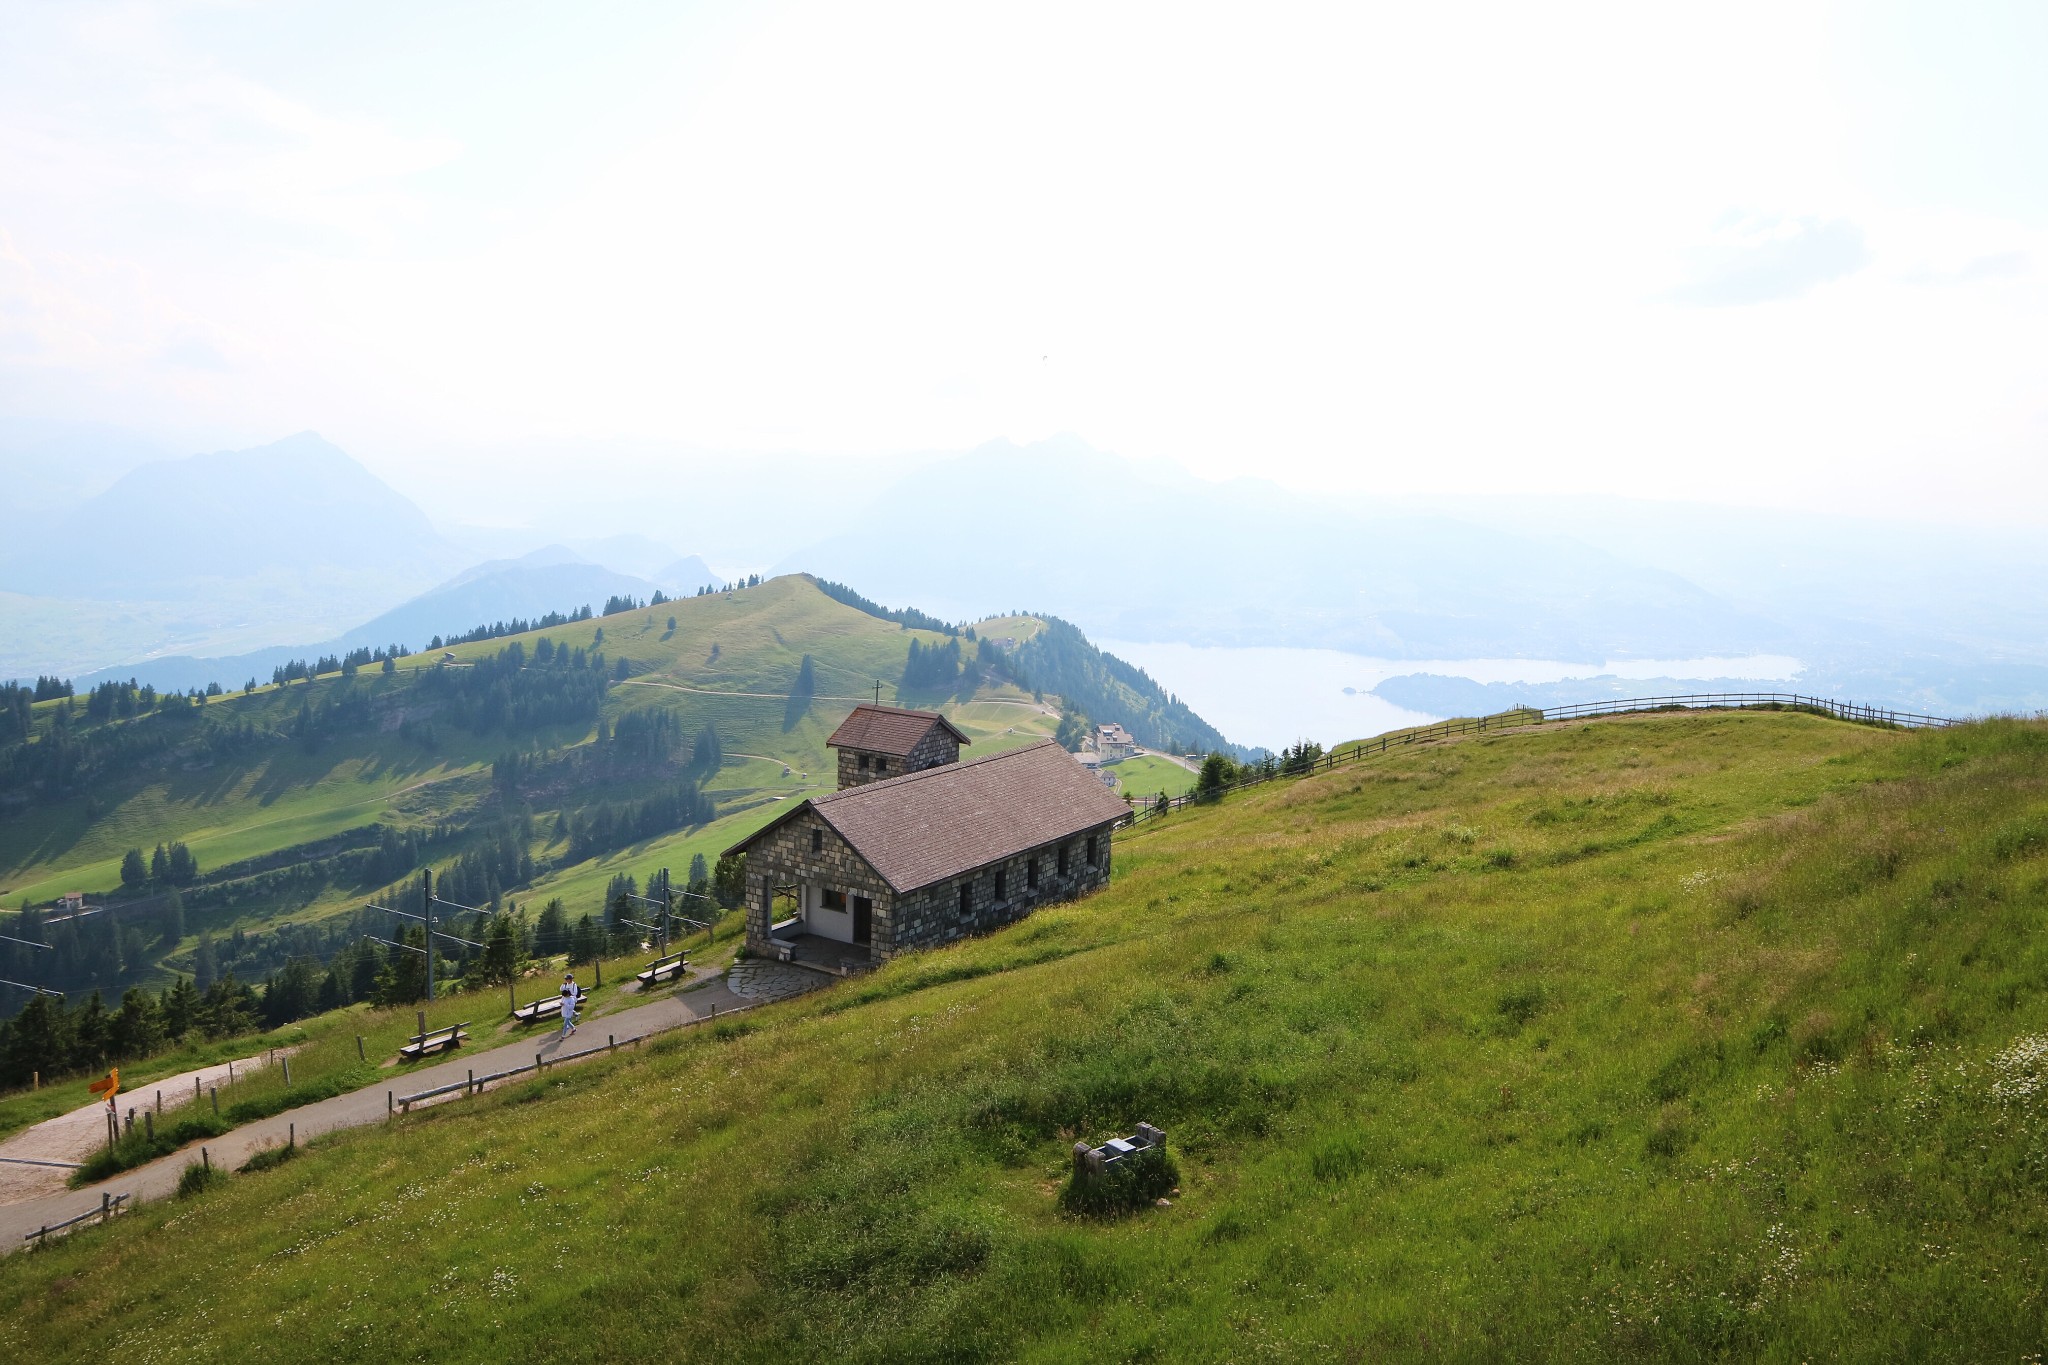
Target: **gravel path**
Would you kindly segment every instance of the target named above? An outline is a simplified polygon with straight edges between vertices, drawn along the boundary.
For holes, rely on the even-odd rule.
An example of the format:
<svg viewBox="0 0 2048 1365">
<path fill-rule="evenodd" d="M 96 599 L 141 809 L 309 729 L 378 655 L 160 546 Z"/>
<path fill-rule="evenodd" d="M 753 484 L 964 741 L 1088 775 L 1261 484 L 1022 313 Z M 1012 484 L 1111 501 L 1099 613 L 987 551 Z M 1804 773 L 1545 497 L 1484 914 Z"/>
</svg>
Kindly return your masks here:
<svg viewBox="0 0 2048 1365">
<path fill-rule="evenodd" d="M 588 1019 L 566 1046 L 558 1029 L 536 1030 L 516 1042 L 395 1073 L 362 1090 L 298 1108 L 243 1127 L 205 1144 L 212 1163 L 235 1169 L 261 1148 L 283 1144 L 295 1124 L 298 1138 L 310 1138 L 325 1132 L 386 1121 L 388 1091 L 403 1095 L 464 1081 L 470 1072 L 487 1073 L 532 1063 L 537 1052 L 544 1058 L 603 1044 L 608 1034 L 622 1044 L 708 1018 L 832 984 L 831 976 L 776 964 L 745 964 L 736 992 L 724 979 L 667 994 L 646 1004 Z M 172 1195 L 184 1168 L 198 1159 L 196 1145 L 85 1189 L 59 1191 L 0 1206 L 0 1256 L 23 1247 L 25 1237 L 40 1228 L 99 1207 L 102 1194 L 129 1194 L 131 1204 Z M 95 1104 L 82 1111 L 91 1123 L 102 1123 Z M 52 1171 L 60 1186 L 66 1172 Z"/>
</svg>

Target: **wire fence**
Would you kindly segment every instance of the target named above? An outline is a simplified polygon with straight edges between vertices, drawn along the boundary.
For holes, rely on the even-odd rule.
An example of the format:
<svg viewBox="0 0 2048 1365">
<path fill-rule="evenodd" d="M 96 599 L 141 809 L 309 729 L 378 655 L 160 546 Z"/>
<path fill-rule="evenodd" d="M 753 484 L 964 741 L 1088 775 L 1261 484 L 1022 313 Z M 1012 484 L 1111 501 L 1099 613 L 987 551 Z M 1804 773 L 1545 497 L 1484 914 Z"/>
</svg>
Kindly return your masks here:
<svg viewBox="0 0 2048 1365">
<path fill-rule="evenodd" d="M 1280 779 L 1307 776 L 1405 748 L 1469 735 L 1524 730 L 1555 722 L 1618 714 L 1682 710 L 1751 709 L 1806 712 L 1855 723 L 1903 729 L 1946 728 L 1964 721 L 1798 694 L 1759 692 L 1674 695 L 1597 701 L 1541 708 L 1521 707 L 1487 716 L 1451 720 L 1341 746 L 1308 762 L 1279 761 L 1275 766 L 1239 778 L 1213 793 L 1194 792 L 1136 808 L 1120 828 L 1129 830 L 1171 811 Z"/>
</svg>

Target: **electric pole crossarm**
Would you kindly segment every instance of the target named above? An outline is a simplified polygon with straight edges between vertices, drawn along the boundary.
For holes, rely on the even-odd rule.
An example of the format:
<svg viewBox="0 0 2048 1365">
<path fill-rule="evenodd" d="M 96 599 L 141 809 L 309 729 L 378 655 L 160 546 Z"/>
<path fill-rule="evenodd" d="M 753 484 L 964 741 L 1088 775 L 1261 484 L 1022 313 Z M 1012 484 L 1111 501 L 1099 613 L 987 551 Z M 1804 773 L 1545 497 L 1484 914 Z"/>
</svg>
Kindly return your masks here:
<svg viewBox="0 0 2048 1365">
<path fill-rule="evenodd" d="M 463 944 L 469 947 L 481 950 L 486 945 L 434 928 L 433 933 L 436 937 Z M 425 923 L 425 917 L 400 910 L 373 905 L 367 908 L 382 910 L 418 922 Z"/>
<path fill-rule="evenodd" d="M 679 898 L 685 897 L 707 901 L 715 901 L 715 897 L 682 890 L 670 890 L 670 896 Z M 654 898 L 628 892 L 621 892 L 620 894 L 641 902 L 652 905 L 661 906 L 665 904 L 660 898 Z"/>
<path fill-rule="evenodd" d="M 427 950 L 414 945 L 384 939 L 375 935 L 365 934 L 365 938 L 393 949 L 398 949 L 426 955 Z"/>
<path fill-rule="evenodd" d="M 63 993 L 45 988 L 40 986 L 17 982 L 0 977 L 0 985 L 12 986 L 25 991 L 46 996 L 62 997 Z"/>
</svg>

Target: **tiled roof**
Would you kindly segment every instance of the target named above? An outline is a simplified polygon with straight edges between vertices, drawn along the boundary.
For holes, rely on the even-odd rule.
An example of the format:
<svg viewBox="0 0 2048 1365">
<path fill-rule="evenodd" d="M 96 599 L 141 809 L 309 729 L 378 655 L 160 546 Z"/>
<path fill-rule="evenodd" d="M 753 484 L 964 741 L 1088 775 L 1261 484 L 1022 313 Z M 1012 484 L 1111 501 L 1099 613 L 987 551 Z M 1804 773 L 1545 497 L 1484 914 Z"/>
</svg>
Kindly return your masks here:
<svg viewBox="0 0 2048 1365">
<path fill-rule="evenodd" d="M 908 755 L 934 724 L 944 726 L 960 744 L 970 744 L 970 739 L 938 713 L 862 703 L 856 707 L 827 740 L 828 746 L 864 750 L 902 757 Z"/>
<path fill-rule="evenodd" d="M 843 790 L 802 803 L 767 829 L 812 808 L 899 893 L 913 891 L 1123 818 L 1130 809 L 1052 740 L 1030 746 Z M 728 852 L 738 852 L 767 831 L 766 827 Z"/>
</svg>

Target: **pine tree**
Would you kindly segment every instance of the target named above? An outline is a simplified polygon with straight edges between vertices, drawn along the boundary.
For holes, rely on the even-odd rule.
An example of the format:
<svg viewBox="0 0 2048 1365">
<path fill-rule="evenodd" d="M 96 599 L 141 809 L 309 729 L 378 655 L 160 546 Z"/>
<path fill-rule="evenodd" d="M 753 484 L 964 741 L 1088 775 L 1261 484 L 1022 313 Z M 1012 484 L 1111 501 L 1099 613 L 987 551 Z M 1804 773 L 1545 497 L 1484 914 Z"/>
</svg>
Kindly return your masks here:
<svg viewBox="0 0 2048 1365">
<path fill-rule="evenodd" d="M 180 974 L 171 986 L 164 990 L 161 1000 L 161 1015 L 165 1037 L 172 1042 L 177 1042 L 196 1025 L 200 1004 L 200 995 L 188 978 Z"/>
<path fill-rule="evenodd" d="M 175 841 L 169 848 L 167 860 L 167 880 L 176 885 L 187 885 L 197 879 L 199 871 L 196 859 L 184 843 Z"/>
<path fill-rule="evenodd" d="M 376 995 L 377 1004 L 388 1006 L 408 1004 L 424 999 L 426 992 L 426 963 L 422 952 L 399 950 L 390 953 L 377 980 Z M 424 948 L 424 929 L 417 927 L 410 927 L 403 931 L 400 941 L 414 948 Z"/>
<path fill-rule="evenodd" d="M 570 935 L 569 954 L 572 963 L 594 962 L 601 952 L 604 944 L 604 932 L 587 914 L 580 917 Z"/>
<path fill-rule="evenodd" d="M 569 931 L 564 906 L 559 898 L 553 898 L 544 906 L 535 925 L 533 950 L 536 956 L 547 957 L 567 951 L 569 944 Z"/>
<path fill-rule="evenodd" d="M 520 965 L 519 946 L 512 915 L 503 914 L 493 917 L 485 942 L 485 948 L 475 974 L 480 981 L 493 984 L 501 984 L 515 980 L 519 973 Z"/>
<path fill-rule="evenodd" d="M 138 847 L 132 848 L 123 855 L 120 874 L 123 885 L 131 888 L 143 885 L 148 879 L 148 868 Z"/>
<path fill-rule="evenodd" d="M 208 992 L 215 983 L 219 975 L 219 966 L 216 946 L 210 934 L 202 931 L 194 955 L 194 985 L 202 995 Z"/>
<path fill-rule="evenodd" d="M 743 904 L 746 894 L 746 863 L 744 854 L 726 854 L 719 857 L 712 876 L 713 894 L 718 903 L 727 910 Z"/>
</svg>

